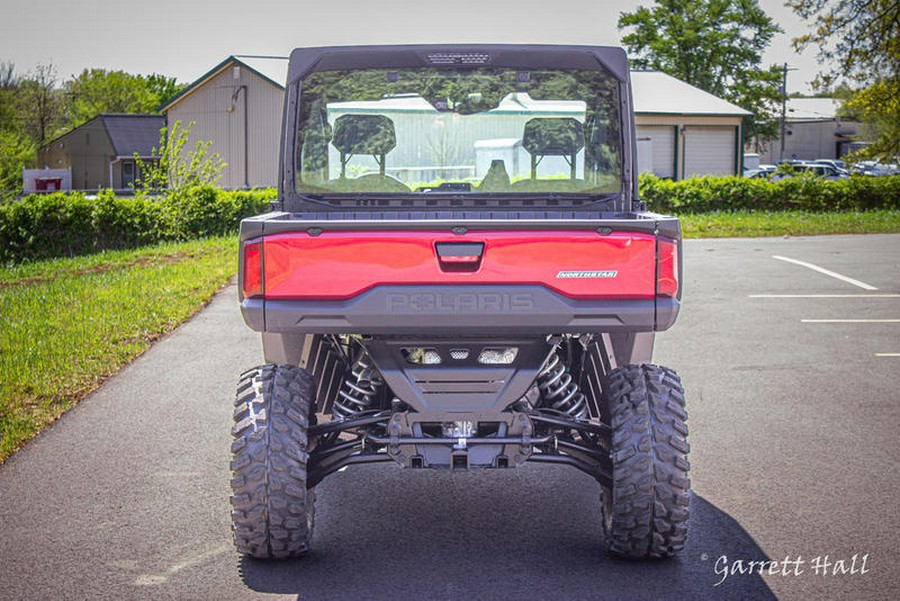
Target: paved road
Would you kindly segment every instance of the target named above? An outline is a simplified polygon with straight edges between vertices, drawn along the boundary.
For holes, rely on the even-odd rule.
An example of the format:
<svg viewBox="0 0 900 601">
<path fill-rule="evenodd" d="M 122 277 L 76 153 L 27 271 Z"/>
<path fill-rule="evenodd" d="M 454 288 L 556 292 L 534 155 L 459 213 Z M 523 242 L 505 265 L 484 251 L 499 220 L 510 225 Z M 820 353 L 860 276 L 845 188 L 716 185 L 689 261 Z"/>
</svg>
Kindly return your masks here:
<svg viewBox="0 0 900 601">
<path fill-rule="evenodd" d="M 657 361 L 680 370 L 689 395 L 694 489 L 690 542 L 684 554 L 672 562 L 640 563 L 611 560 L 601 550 L 597 484 L 578 472 L 545 466 L 481 473 L 405 472 L 392 466 L 361 466 L 330 477 L 318 487 L 316 553 L 302 560 L 267 563 L 243 560 L 231 549 L 227 498 L 230 398 L 237 373 L 261 359 L 259 340 L 241 324 L 232 288 L 215 299 L 208 309 L 150 350 L 0 468 L 0 598 L 7 599 L 573 599 L 900 598 L 895 539 L 900 533 L 898 468 L 900 416 L 900 358 L 875 354 L 900 353 L 900 323 L 810 323 L 806 319 L 900 319 L 900 297 L 756 298 L 760 294 L 821 295 L 900 294 L 900 235 L 785 239 L 688 241 L 685 256 L 685 304 L 678 326 L 658 338 Z M 826 554 L 834 561 L 868 554 L 865 574 L 815 574 L 813 559 Z M 765 559 L 790 562 L 765 575 L 720 572 Z M 874 292 L 771 255 L 809 262 L 877 288 Z"/>
</svg>

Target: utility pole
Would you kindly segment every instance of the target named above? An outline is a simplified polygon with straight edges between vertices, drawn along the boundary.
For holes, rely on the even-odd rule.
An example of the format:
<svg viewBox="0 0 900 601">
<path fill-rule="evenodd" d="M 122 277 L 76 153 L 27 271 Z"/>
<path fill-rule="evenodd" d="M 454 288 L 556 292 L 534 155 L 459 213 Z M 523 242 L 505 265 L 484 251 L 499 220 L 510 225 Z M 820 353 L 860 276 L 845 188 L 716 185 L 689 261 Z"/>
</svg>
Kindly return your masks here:
<svg viewBox="0 0 900 601">
<path fill-rule="evenodd" d="M 786 87 L 788 71 L 797 69 L 790 69 L 787 63 L 783 63 L 783 78 L 781 87 L 782 103 L 780 122 L 780 130 L 779 135 L 780 145 L 779 162 L 784 162 L 786 130 L 786 111 L 787 91 Z"/>
</svg>

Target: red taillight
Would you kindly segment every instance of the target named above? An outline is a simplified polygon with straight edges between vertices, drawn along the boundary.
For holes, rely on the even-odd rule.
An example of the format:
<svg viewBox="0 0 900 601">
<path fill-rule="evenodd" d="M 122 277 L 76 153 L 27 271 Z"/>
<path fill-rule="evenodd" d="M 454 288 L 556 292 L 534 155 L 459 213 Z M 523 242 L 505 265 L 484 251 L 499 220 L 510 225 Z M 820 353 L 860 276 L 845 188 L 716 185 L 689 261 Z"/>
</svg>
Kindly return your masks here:
<svg viewBox="0 0 900 601">
<path fill-rule="evenodd" d="M 263 244 L 261 239 L 245 242 L 243 250 L 243 271 L 242 288 L 243 298 L 251 298 L 263 295 L 262 244 Z"/>
<path fill-rule="evenodd" d="M 678 249 L 676 241 L 660 238 L 658 242 L 658 265 L 656 291 L 657 296 L 672 297 L 676 297 L 678 293 Z"/>
</svg>

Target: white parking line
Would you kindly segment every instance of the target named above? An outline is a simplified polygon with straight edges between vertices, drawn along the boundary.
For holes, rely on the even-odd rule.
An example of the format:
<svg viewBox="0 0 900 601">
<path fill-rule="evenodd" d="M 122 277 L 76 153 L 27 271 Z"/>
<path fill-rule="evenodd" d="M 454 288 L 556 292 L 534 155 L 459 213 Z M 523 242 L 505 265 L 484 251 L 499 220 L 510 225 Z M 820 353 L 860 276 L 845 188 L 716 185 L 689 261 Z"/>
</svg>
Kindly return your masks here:
<svg viewBox="0 0 900 601">
<path fill-rule="evenodd" d="M 773 255 L 772 258 L 778 260 L 802 266 L 831 277 L 845 282 L 866 290 L 876 291 L 878 288 L 865 283 L 848 277 L 807 262 L 776 255 Z"/>
<path fill-rule="evenodd" d="M 801 319 L 801 323 L 900 323 L 900 319 Z"/>
<path fill-rule="evenodd" d="M 748 298 L 793 298 L 802 299 L 835 298 L 900 298 L 900 294 L 750 294 Z"/>
<path fill-rule="evenodd" d="M 876 358 L 877 357 L 900 357 L 900 353 L 875 353 Z"/>
</svg>

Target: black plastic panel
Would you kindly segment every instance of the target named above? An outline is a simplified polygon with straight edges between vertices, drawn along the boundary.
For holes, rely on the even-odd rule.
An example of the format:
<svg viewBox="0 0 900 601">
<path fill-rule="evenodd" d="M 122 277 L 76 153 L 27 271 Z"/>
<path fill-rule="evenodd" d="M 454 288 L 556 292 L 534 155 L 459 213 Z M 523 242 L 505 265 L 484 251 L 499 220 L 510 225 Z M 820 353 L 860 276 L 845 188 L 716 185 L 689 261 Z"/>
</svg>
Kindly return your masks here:
<svg viewBox="0 0 900 601">
<path fill-rule="evenodd" d="M 381 335 L 521 335 L 634 331 L 654 331 L 673 321 L 679 305 L 676 299 L 660 299 L 660 307 L 652 300 L 573 300 L 540 286 L 381 286 L 348 300 L 326 301 L 273 301 L 243 300 L 242 309 L 246 323 L 256 331 L 335 334 L 346 333 Z M 657 313 L 663 318 L 658 324 Z"/>
</svg>

